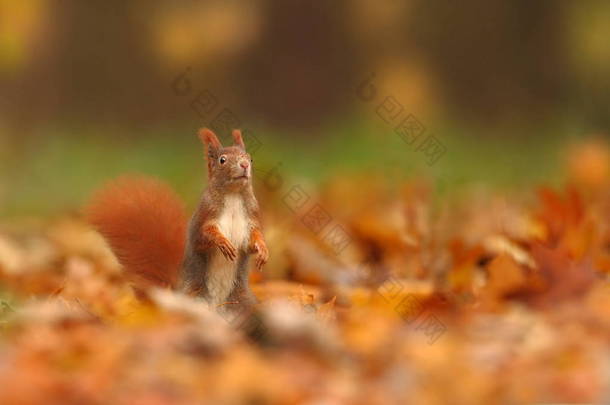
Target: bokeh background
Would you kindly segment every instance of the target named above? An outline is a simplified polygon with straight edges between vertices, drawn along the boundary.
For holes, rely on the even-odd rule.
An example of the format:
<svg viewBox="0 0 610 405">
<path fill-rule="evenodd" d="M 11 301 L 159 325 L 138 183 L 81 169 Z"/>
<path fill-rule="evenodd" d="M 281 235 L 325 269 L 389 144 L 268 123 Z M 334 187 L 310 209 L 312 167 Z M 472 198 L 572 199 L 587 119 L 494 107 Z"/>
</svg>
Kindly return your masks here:
<svg viewBox="0 0 610 405">
<path fill-rule="evenodd" d="M 288 0 L 163 1 L 87 0 L 0 0 L 0 405 L 99 404 L 432 404 L 610 403 L 610 113 L 610 1 Z M 195 134 L 203 126 L 212 127 L 226 143 L 231 129 L 239 127 L 254 158 L 255 192 L 261 206 L 270 258 L 262 272 L 250 271 L 250 286 L 261 303 L 243 317 L 227 318 L 217 310 L 179 292 L 139 286 L 136 293 L 104 239 L 87 224 L 82 212 L 94 190 L 121 174 L 138 173 L 161 178 L 193 209 L 206 182 L 203 148 Z"/>
<path fill-rule="evenodd" d="M 226 127 L 239 126 L 250 133 L 250 148 L 254 143 L 259 182 L 274 168 L 293 181 L 319 183 L 351 173 L 380 173 L 388 182 L 426 175 L 442 192 L 467 183 L 507 188 L 525 183 L 558 182 L 564 176 L 558 168 L 565 145 L 583 136 L 604 136 L 609 128 L 610 82 L 610 3 L 603 1 L 537 1 L 487 2 L 363 0 L 323 2 L 301 1 L 135 1 L 108 0 L 76 1 L 32 0 L 24 2 L 1 0 L 0 5 L 0 217 L 33 216 L 78 210 L 91 192 L 106 180 L 126 172 L 141 172 L 167 179 L 191 205 L 196 202 L 204 177 L 201 150 L 194 135 L 198 127 L 213 126 L 226 137 Z M 377 108 L 390 96 L 405 115 L 410 114 L 446 148 L 442 157 L 433 165 L 394 132 L 397 123 L 385 123 Z M 376 92 L 371 101 L 362 97 L 357 88 L 369 79 Z"/>
</svg>

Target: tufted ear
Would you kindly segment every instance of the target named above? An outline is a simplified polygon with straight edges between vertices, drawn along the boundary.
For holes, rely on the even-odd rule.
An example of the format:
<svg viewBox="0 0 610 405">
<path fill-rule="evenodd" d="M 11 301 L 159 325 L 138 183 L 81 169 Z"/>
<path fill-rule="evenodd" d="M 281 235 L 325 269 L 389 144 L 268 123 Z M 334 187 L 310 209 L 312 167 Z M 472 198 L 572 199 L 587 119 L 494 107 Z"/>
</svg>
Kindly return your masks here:
<svg viewBox="0 0 610 405">
<path fill-rule="evenodd" d="M 206 147 L 207 154 L 208 158 L 217 156 L 218 150 L 222 148 L 222 145 L 213 131 L 207 128 L 203 128 L 198 131 L 198 136 L 201 141 Z"/>
<path fill-rule="evenodd" d="M 241 147 L 244 151 L 245 149 L 245 145 L 242 138 L 241 130 L 237 129 L 236 129 L 232 131 L 232 135 L 234 140 L 234 145 L 237 146 Z"/>
</svg>

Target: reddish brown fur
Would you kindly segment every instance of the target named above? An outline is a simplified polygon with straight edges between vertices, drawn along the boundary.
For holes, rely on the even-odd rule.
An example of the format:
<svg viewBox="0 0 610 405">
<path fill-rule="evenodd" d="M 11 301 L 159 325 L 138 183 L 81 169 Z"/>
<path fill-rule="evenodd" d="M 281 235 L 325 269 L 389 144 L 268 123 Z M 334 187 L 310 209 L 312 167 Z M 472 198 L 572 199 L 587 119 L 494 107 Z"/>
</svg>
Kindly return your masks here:
<svg viewBox="0 0 610 405">
<path fill-rule="evenodd" d="M 135 282 L 168 287 L 172 287 L 176 285 L 184 251 L 187 218 L 183 204 L 170 187 L 156 180 L 143 177 L 122 177 L 112 182 L 95 194 L 86 211 L 87 219 L 105 238 L 123 266 L 127 275 Z"/>
<path fill-rule="evenodd" d="M 215 134 L 209 129 L 201 129 L 198 134 L 205 146 L 208 166 L 208 186 L 203 194 L 198 208 L 193 215 L 187 232 L 185 212 L 181 202 L 169 187 L 153 179 L 139 177 L 121 178 L 108 185 L 95 195 L 87 210 L 88 220 L 105 238 L 137 288 L 148 284 L 173 288 L 178 287 L 183 291 L 204 298 L 210 302 L 218 302 L 225 299 L 234 301 L 234 308 L 249 306 L 257 300 L 248 287 L 248 254 L 256 254 L 256 268 L 262 269 L 269 256 L 261 230 L 258 205 L 252 189 L 251 172 L 251 157 L 246 151 L 240 130 L 233 131 L 234 145 L 223 147 Z M 228 222 L 232 223 L 234 217 L 221 217 L 229 194 L 238 219 L 228 238 L 223 232 Z M 228 260 L 217 262 L 217 250 Z M 219 227 L 219 220 L 224 228 Z"/>
<path fill-rule="evenodd" d="M 232 135 L 234 140 L 234 144 L 245 150 L 245 145 L 243 141 L 241 131 L 238 129 L 236 129 L 232 131 Z"/>
<path fill-rule="evenodd" d="M 216 225 L 204 225 L 201 229 L 201 240 L 200 249 L 205 250 L 211 248 L 209 247 L 217 246 L 226 257 L 231 260 L 235 260 L 237 253 L 236 249 L 226 237 L 221 233 Z"/>
<path fill-rule="evenodd" d="M 264 238 L 260 229 L 260 223 L 256 217 L 257 228 L 253 228 L 250 235 L 250 243 L 249 252 L 253 254 L 257 254 L 256 261 L 256 268 L 260 271 L 269 258 L 269 254 Z"/>
<path fill-rule="evenodd" d="M 206 158 L 208 161 L 207 167 L 208 169 L 208 178 L 210 179 L 212 176 L 212 168 L 210 160 L 211 158 L 214 159 L 216 158 L 215 151 L 223 147 L 222 146 L 216 135 L 208 128 L 203 128 L 198 131 L 198 136 L 201 142 L 205 145 L 206 151 Z"/>
<path fill-rule="evenodd" d="M 199 130 L 198 135 L 200 139 L 205 145 L 209 145 L 214 148 L 217 149 L 221 148 L 222 146 L 216 135 L 209 129 L 207 128 L 203 128 Z"/>
</svg>

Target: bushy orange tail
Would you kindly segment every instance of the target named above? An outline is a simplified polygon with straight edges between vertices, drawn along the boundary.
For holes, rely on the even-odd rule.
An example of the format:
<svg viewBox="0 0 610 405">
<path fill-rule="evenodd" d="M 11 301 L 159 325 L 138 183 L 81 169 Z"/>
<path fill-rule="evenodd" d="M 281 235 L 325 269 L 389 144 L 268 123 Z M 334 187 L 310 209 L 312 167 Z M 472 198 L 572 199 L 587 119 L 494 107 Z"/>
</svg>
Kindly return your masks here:
<svg viewBox="0 0 610 405">
<path fill-rule="evenodd" d="M 138 284 L 172 287 L 176 285 L 184 252 L 186 225 L 187 221 L 184 207 L 182 202 L 169 186 L 157 180 L 144 177 L 122 177 L 108 184 L 94 195 L 86 210 L 86 218 L 105 238 L 123 266 L 129 278 Z"/>
</svg>

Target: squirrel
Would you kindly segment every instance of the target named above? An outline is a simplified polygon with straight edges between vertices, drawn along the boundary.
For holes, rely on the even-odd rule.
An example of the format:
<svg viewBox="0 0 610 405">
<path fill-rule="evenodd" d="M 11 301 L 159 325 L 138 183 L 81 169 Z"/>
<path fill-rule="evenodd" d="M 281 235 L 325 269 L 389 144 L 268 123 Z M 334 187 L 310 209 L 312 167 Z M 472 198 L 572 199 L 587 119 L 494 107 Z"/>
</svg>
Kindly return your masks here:
<svg viewBox="0 0 610 405">
<path fill-rule="evenodd" d="M 259 208 L 252 187 L 252 160 L 245 147 L 240 130 L 232 130 L 234 145 L 224 147 L 211 129 L 202 128 L 197 135 L 205 146 L 207 160 L 208 184 L 188 225 L 183 204 L 169 186 L 157 180 L 144 177 L 122 177 L 95 193 L 85 212 L 87 220 L 106 240 L 122 265 L 126 274 L 134 283 L 137 288 L 148 285 L 177 289 L 189 295 L 202 298 L 214 307 L 219 308 L 227 304 L 234 304 L 228 309 L 249 308 L 258 301 L 248 286 L 248 261 L 251 254 L 255 254 L 255 267 L 261 271 L 269 256 L 262 230 Z"/>
</svg>

